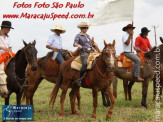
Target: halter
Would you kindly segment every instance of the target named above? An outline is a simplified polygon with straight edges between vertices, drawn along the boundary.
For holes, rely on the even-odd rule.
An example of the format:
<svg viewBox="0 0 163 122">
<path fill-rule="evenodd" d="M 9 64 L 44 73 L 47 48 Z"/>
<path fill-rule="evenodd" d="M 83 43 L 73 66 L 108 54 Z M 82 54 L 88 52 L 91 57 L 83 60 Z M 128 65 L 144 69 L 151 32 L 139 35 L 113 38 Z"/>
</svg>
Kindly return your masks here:
<svg viewBox="0 0 163 122">
<path fill-rule="evenodd" d="M 0 75 L 4 75 L 6 73 L 4 72 L 2 73 L 0 73 Z M 8 84 L 0 84 L 0 86 L 3 86 Z"/>
</svg>

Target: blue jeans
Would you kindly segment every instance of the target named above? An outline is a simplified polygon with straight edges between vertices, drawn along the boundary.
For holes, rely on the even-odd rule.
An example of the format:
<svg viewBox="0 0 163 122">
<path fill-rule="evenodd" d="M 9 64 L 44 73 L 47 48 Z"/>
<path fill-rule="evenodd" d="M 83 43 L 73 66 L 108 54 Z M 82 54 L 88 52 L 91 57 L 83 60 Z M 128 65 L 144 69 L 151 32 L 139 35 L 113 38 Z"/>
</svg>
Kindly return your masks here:
<svg viewBox="0 0 163 122">
<path fill-rule="evenodd" d="M 81 50 L 80 52 L 80 56 L 82 63 L 82 67 L 80 71 L 80 78 L 83 76 L 87 68 L 87 61 L 88 57 L 86 56 L 81 56 L 84 55 L 89 55 L 91 53 L 88 51 Z"/>
<path fill-rule="evenodd" d="M 56 58 L 56 59 L 59 64 L 61 64 L 64 60 L 61 49 L 59 52 L 58 50 L 58 54 Z"/>
<path fill-rule="evenodd" d="M 126 57 L 132 60 L 133 62 L 134 60 L 134 77 L 138 77 L 139 75 L 140 69 L 141 61 L 139 57 L 133 53 L 124 53 Z"/>
</svg>

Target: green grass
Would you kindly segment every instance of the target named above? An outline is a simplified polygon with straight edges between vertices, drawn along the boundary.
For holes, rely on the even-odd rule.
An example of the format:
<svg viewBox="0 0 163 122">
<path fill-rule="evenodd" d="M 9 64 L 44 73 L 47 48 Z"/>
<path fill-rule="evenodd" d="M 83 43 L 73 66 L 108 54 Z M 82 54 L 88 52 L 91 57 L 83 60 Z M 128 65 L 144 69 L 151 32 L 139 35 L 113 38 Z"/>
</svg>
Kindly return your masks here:
<svg viewBox="0 0 163 122">
<path fill-rule="evenodd" d="M 92 113 L 93 109 L 93 104 L 92 93 L 90 89 L 87 89 L 81 88 L 81 104 L 82 110 L 80 111 L 78 116 L 74 115 L 71 114 L 71 110 L 69 98 L 69 94 L 67 94 L 64 106 L 65 117 L 61 117 L 59 116 L 60 104 L 60 97 L 61 90 L 60 90 L 56 101 L 54 106 L 54 110 L 52 110 L 49 106 L 49 97 L 52 90 L 54 86 L 55 85 L 45 80 L 43 80 L 35 94 L 34 99 L 35 110 L 34 117 L 34 121 L 41 122 L 105 122 L 106 118 L 105 117 L 108 111 L 108 108 L 104 107 L 102 103 L 101 93 L 99 91 L 98 99 L 97 118 L 96 120 L 91 118 Z M 151 81 L 149 85 L 147 100 L 148 109 L 145 108 L 141 106 L 141 95 L 142 87 L 141 83 L 135 83 L 132 89 L 132 101 L 124 101 L 123 85 L 121 80 L 119 80 L 118 85 L 118 97 L 116 101 L 112 117 L 111 122 L 154 122 L 155 120 L 155 102 L 152 101 L 153 93 L 153 85 Z M 0 121 L 2 118 L 2 106 L 4 103 L 4 99 L 0 98 Z M 11 96 L 10 103 L 15 105 L 16 104 L 15 95 L 16 94 L 12 94 Z M 161 113 L 160 117 L 161 116 L 160 120 L 162 120 L 163 122 L 163 106 L 161 102 L 161 109 L 160 107 Z M 68 92 L 69 93 L 70 89 Z M 26 103 L 21 103 L 24 104 Z"/>
</svg>

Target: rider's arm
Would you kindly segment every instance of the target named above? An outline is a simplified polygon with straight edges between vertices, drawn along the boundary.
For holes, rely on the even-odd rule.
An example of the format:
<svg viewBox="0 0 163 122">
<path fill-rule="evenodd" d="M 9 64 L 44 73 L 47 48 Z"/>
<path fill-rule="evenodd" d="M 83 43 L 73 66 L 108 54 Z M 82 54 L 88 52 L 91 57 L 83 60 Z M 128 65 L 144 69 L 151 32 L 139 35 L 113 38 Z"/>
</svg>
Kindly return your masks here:
<svg viewBox="0 0 163 122">
<path fill-rule="evenodd" d="M 46 45 L 46 48 L 51 49 L 55 51 L 59 51 L 59 49 L 51 46 L 50 45 Z"/>
</svg>

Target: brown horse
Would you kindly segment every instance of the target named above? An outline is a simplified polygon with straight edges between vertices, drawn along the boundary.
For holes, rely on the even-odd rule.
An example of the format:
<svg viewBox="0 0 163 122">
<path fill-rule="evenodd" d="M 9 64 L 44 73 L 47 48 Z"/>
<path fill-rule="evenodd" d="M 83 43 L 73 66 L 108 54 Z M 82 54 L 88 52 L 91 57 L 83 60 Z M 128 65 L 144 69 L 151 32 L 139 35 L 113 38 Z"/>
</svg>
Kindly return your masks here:
<svg viewBox="0 0 163 122">
<path fill-rule="evenodd" d="M 160 101 L 162 101 L 162 97 L 161 99 L 162 94 L 163 80 L 163 44 L 160 45 L 160 46 L 152 48 L 154 49 L 152 50 L 148 53 L 148 55 L 150 58 L 150 62 L 152 66 L 155 73 L 155 76 L 153 80 L 153 101 L 155 100 L 156 94 L 157 92 L 157 96 L 159 93 L 159 97 Z"/>
<path fill-rule="evenodd" d="M 163 44 L 157 47 L 154 47 L 152 50 L 145 54 L 146 60 L 147 58 L 147 63 L 149 63 L 152 67 L 152 68 L 154 71 L 155 72 L 154 79 L 152 79 L 153 81 L 153 100 L 155 100 L 156 92 L 157 92 L 156 87 L 157 86 L 159 85 L 160 86 L 159 89 L 159 93 L 157 94 L 160 94 L 160 102 L 161 100 L 162 91 L 163 81 L 163 56 L 160 54 L 163 54 Z M 125 96 L 125 100 L 127 100 L 128 99 L 127 96 L 128 94 L 129 98 L 129 100 L 133 99 L 131 97 L 131 90 L 134 83 L 132 82 L 128 83 L 130 82 L 127 80 L 123 80 L 124 90 Z M 160 67 L 159 68 L 161 69 L 157 69 L 156 66 L 156 62 L 157 62 L 156 60 L 157 58 L 160 63 Z M 158 85 L 158 81 L 156 84 L 157 78 L 157 74 L 158 72 L 160 77 L 159 79 L 160 81 Z M 160 70 L 159 71 L 159 72 L 156 71 Z M 160 56 L 158 57 L 155 56 Z M 158 51 L 160 52 L 157 52 Z"/>
<path fill-rule="evenodd" d="M 38 65 L 37 71 L 31 71 L 30 67 L 28 65 L 27 68 L 27 75 L 28 87 L 24 90 L 23 99 L 24 101 L 26 98 L 26 104 L 29 105 L 33 105 L 33 96 L 42 80 L 45 79 L 50 82 L 52 83 L 56 83 L 57 79 L 58 81 L 58 76 L 51 75 L 47 75 L 45 72 L 46 65 L 48 60 L 52 55 L 52 53 L 48 53 L 47 55 L 41 58 L 37 59 Z M 75 57 L 79 55 L 79 51 L 78 49 L 74 51 L 74 52 L 66 50 L 63 50 L 63 56 L 65 60 L 67 60 L 71 57 Z M 97 45 L 94 41 L 94 38 L 92 38 L 91 42 L 94 49 L 96 49 L 99 53 L 100 51 L 100 50 Z M 78 108 L 79 110 L 81 109 L 80 104 L 80 92 L 78 92 L 77 95 L 78 104 Z M 108 103 L 104 101 L 104 105 L 108 105 L 110 103 Z M 56 73 L 59 73 L 59 71 L 56 71 Z"/>
<path fill-rule="evenodd" d="M 110 85 L 113 79 L 113 71 L 115 67 L 115 45 L 115 41 L 114 39 L 113 44 L 107 44 L 104 40 L 104 44 L 105 46 L 101 54 L 97 60 L 96 60 L 95 64 L 92 69 L 87 71 L 86 75 L 86 79 L 88 80 L 90 87 L 92 90 L 93 100 L 93 104 L 94 108 L 92 117 L 95 118 L 96 118 L 97 99 L 98 91 L 102 91 L 101 90 L 105 93 L 105 95 L 110 97 L 111 101 L 111 105 L 108 112 L 106 116 L 107 118 L 111 118 L 114 106 L 115 100 L 114 95 L 113 97 L 112 91 Z M 62 90 L 60 103 L 61 103 L 60 115 L 63 116 L 64 116 L 63 106 L 65 98 L 65 96 L 69 87 L 70 87 L 71 85 L 72 89 L 70 93 L 70 99 L 72 114 L 78 114 L 75 108 L 75 104 L 76 92 L 80 91 L 79 90 L 79 88 L 76 84 L 76 83 L 79 78 L 79 71 L 75 70 L 71 68 L 71 62 L 75 59 L 73 58 L 72 58 L 67 61 L 64 62 L 61 67 L 59 76 L 59 80 L 56 84 L 51 94 L 51 98 L 50 103 L 52 106 L 53 107 L 58 91 L 61 86 Z M 81 86 L 87 88 L 88 88 L 85 82 L 82 82 Z"/>
<path fill-rule="evenodd" d="M 32 71 L 29 66 L 28 64 L 26 73 L 27 75 L 28 87 L 24 90 L 23 99 L 21 100 L 25 100 L 26 98 L 26 104 L 29 105 L 33 105 L 33 98 L 34 94 L 42 80 L 45 79 L 50 82 L 55 84 L 58 79 L 58 75 L 52 75 L 46 74 L 45 70 L 46 66 L 47 63 L 49 58 L 52 57 L 53 53 L 51 52 L 49 52 L 46 56 L 37 59 L 38 67 L 36 71 Z M 74 53 L 67 51 L 69 50 L 63 50 L 63 56 L 65 60 L 67 60 L 71 57 L 73 56 L 71 55 L 76 55 L 78 54 L 78 50 L 77 49 Z M 58 69 L 57 71 L 56 69 L 56 74 L 59 73 Z M 56 61 L 56 66 L 58 65 Z"/>
<path fill-rule="evenodd" d="M 146 60 L 145 65 L 144 63 L 143 68 L 140 69 L 140 75 L 143 79 L 144 77 L 144 82 L 142 84 L 142 100 L 141 105 L 147 108 L 146 100 L 148 88 L 149 81 L 153 79 L 154 77 L 154 72 L 152 66 L 149 64 L 150 60 L 148 57 L 148 54 L 145 55 Z M 118 67 L 115 71 L 115 75 L 119 78 L 123 80 L 124 91 L 125 95 L 125 100 L 127 100 L 128 99 L 127 96 L 128 95 L 130 101 L 131 100 L 132 100 L 131 94 L 131 90 L 134 83 L 135 83 L 133 79 L 133 69 L 119 68 Z M 152 52 L 154 49 L 151 50 L 151 51 Z"/>
</svg>

